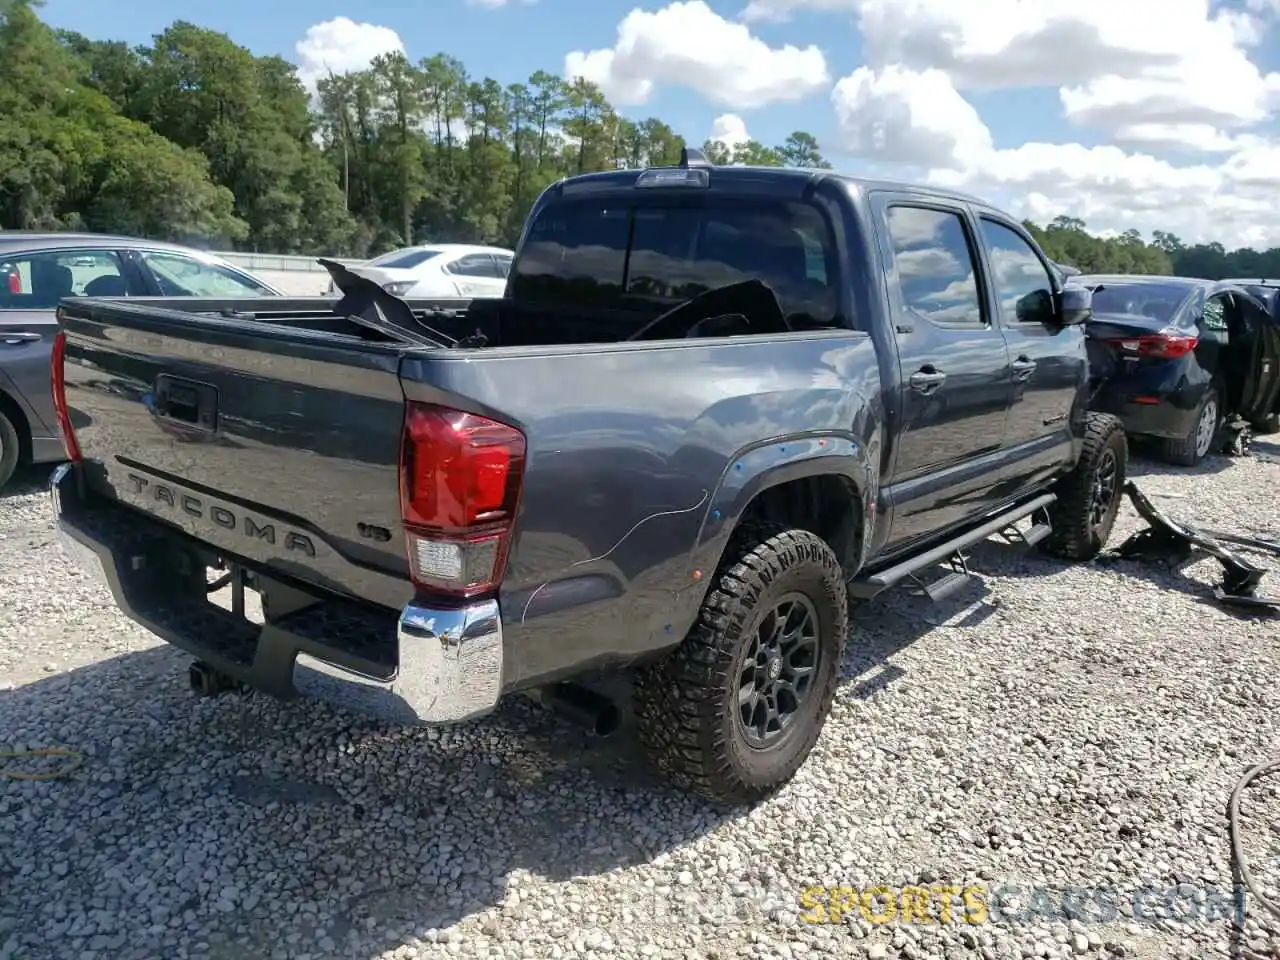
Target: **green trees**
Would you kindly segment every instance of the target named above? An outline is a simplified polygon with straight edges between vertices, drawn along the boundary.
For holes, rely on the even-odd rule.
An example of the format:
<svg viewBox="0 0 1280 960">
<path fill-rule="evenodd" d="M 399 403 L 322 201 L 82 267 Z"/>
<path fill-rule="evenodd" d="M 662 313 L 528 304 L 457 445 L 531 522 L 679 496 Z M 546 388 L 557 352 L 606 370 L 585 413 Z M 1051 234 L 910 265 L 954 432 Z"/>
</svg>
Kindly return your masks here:
<svg viewBox="0 0 1280 960">
<path fill-rule="evenodd" d="M 462 62 L 442 52 L 414 63 L 401 54 L 383 54 L 362 72 L 324 77 L 314 92 L 304 89 L 293 66 L 278 56 L 257 56 L 223 35 L 180 20 L 140 48 L 49 29 L 37 15 L 38 0 L 0 0 L 0 227 L 12 229 L 79 229 L 140 235 L 262 252 L 365 256 L 411 242 L 442 240 L 513 244 L 532 202 L 546 186 L 563 176 L 589 171 L 674 163 L 686 141 L 662 120 L 622 118 L 594 85 L 538 71 L 521 84 L 472 77 Z M 1107 240 L 1088 233 L 1082 221 L 1060 216 L 1044 227 L 1028 224 L 1052 257 L 1088 271 L 1280 276 L 1280 249 L 1226 251 L 1219 243 L 1190 246 L 1160 230 L 1147 242 L 1134 231 Z M 796 130 L 781 144 L 704 142 L 701 149 L 715 162 L 830 168 L 814 135 Z"/>
</svg>

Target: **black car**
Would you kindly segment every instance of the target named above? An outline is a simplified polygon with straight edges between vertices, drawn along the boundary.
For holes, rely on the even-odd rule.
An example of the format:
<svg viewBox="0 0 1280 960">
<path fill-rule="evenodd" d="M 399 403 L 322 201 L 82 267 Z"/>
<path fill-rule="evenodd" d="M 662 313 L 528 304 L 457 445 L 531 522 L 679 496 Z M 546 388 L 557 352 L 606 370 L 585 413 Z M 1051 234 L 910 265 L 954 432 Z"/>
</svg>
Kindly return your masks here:
<svg viewBox="0 0 1280 960">
<path fill-rule="evenodd" d="M 1237 414 L 1259 431 L 1266 431 L 1280 408 L 1280 314 L 1275 297 L 1263 298 L 1264 288 L 1255 282 L 1135 275 L 1082 275 L 1073 281 L 1093 289 L 1093 317 L 1087 326 L 1092 381 L 1095 392 L 1091 408 L 1120 415 L 1129 434 L 1159 439 L 1164 458 L 1174 464 L 1196 465 L 1212 450 L 1225 418 Z"/>
</svg>

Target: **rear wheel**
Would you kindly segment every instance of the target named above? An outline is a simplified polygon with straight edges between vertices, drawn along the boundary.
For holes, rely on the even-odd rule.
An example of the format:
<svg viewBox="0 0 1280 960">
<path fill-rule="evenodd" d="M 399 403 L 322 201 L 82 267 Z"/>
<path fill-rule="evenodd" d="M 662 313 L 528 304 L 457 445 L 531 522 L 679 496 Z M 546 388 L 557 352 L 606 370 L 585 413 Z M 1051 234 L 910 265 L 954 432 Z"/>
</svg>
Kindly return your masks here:
<svg viewBox="0 0 1280 960">
<path fill-rule="evenodd" d="M 1280 433 L 1280 414 L 1273 413 L 1252 423 L 1251 425 L 1255 433 L 1266 435 L 1271 435 Z"/>
<path fill-rule="evenodd" d="M 1082 452 L 1073 471 L 1060 480 L 1056 491 L 1058 498 L 1048 509 L 1052 532 L 1043 542 L 1045 552 L 1071 561 L 1085 561 L 1093 558 L 1102 550 L 1110 536 L 1120 504 L 1126 477 L 1128 446 L 1123 426 L 1117 417 L 1092 411 L 1088 415 Z"/>
<path fill-rule="evenodd" d="M 20 457 L 20 442 L 16 427 L 4 413 L 0 411 L 0 487 L 4 486 L 12 477 L 18 465 Z"/>
<path fill-rule="evenodd" d="M 1182 438 L 1164 440 L 1162 450 L 1164 459 L 1172 464 L 1186 466 L 1197 466 L 1211 450 L 1217 436 L 1222 418 L 1218 394 L 1215 389 L 1209 387 L 1201 401 L 1188 434 Z"/>
<path fill-rule="evenodd" d="M 637 678 L 635 700 L 639 736 L 657 769 L 677 786 L 719 803 L 750 803 L 765 798 L 791 779 L 814 747 L 832 705 L 847 633 L 847 597 L 842 568 L 831 548 L 813 533 L 771 525 L 752 525 L 736 535 L 728 562 L 711 586 L 693 630 L 679 648 L 662 661 L 642 671 Z"/>
</svg>

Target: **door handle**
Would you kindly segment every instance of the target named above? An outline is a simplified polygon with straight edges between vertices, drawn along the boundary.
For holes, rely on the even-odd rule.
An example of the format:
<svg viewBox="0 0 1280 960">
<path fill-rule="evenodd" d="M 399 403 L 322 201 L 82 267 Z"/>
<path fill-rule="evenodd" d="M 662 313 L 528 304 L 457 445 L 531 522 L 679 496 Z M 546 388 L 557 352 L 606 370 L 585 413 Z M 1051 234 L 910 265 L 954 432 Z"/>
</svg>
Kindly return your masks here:
<svg viewBox="0 0 1280 960">
<path fill-rule="evenodd" d="M 1029 380 L 1037 365 L 1035 361 L 1031 360 L 1025 356 L 1019 356 L 1011 365 L 1015 380 L 1022 381 Z"/>
<path fill-rule="evenodd" d="M 911 388 L 916 392 L 927 395 L 936 391 L 946 381 L 946 374 L 931 367 L 925 367 L 910 376 L 909 381 Z"/>
<path fill-rule="evenodd" d="M 38 333 L 23 331 L 13 331 L 0 334 L 0 343 L 7 345 L 17 345 L 23 343 L 40 341 L 43 337 Z"/>
</svg>

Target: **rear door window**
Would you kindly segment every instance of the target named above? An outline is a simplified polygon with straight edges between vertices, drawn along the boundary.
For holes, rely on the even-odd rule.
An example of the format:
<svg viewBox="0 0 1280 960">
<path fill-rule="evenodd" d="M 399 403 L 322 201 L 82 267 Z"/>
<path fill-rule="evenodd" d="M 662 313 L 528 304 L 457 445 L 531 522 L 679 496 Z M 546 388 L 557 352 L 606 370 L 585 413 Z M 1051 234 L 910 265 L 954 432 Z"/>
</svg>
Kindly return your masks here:
<svg viewBox="0 0 1280 960">
<path fill-rule="evenodd" d="M 974 252 L 962 216 L 958 211 L 895 203 L 887 211 L 888 235 L 892 244 L 896 278 L 902 304 L 913 313 L 939 326 L 981 328 L 987 326 L 976 278 Z"/>
<path fill-rule="evenodd" d="M 502 279 L 502 275 L 496 262 L 490 254 L 477 254 L 465 255 L 450 263 L 445 267 L 450 274 L 475 278 L 496 279 Z"/>
<path fill-rule="evenodd" d="M 131 281 L 117 253 L 111 250 L 92 249 L 88 250 L 64 250 L 14 254 L 0 254 L 0 309 L 54 309 L 63 297 L 73 296 L 118 297 L 136 295 L 141 293 Z"/>
<path fill-rule="evenodd" d="M 835 246 L 829 226 L 818 208 L 804 203 L 755 203 L 615 204 L 607 202 L 574 201 L 550 206 L 538 215 L 512 268 L 511 296 L 522 301 L 634 310 L 654 314 L 707 291 L 746 280 L 758 279 L 771 286 L 790 322 L 797 328 L 832 326 L 839 324 Z"/>
</svg>

